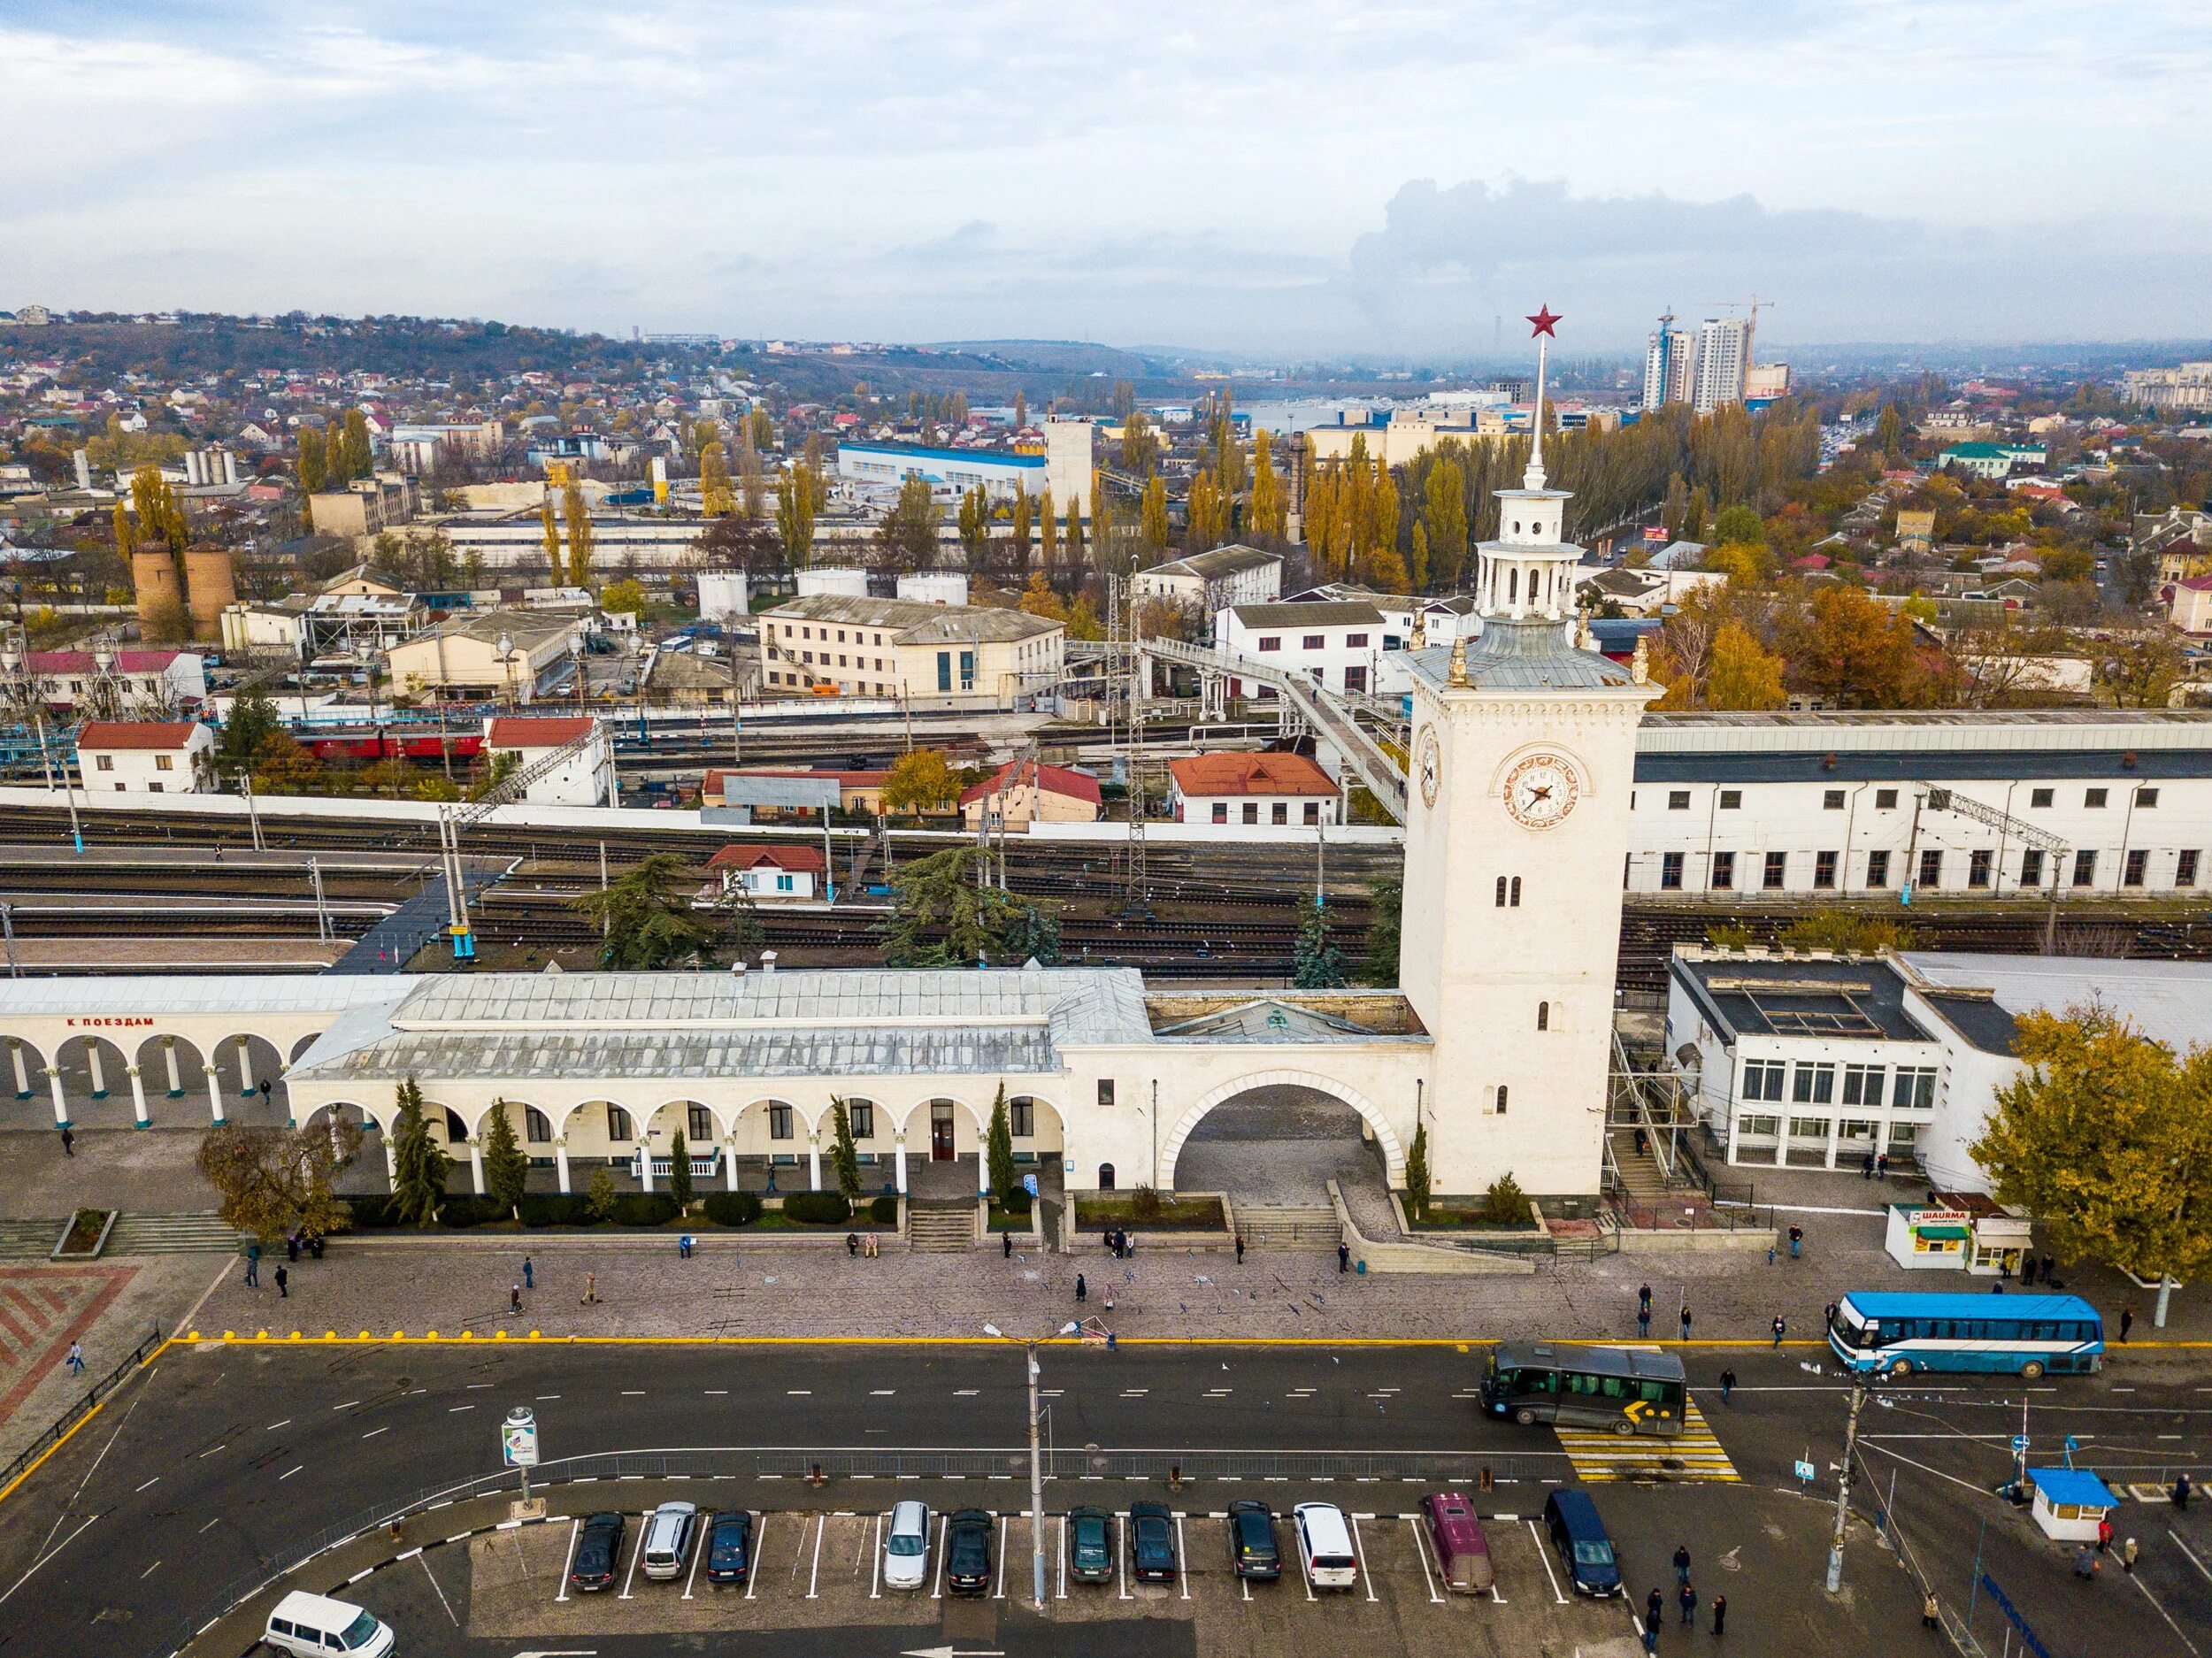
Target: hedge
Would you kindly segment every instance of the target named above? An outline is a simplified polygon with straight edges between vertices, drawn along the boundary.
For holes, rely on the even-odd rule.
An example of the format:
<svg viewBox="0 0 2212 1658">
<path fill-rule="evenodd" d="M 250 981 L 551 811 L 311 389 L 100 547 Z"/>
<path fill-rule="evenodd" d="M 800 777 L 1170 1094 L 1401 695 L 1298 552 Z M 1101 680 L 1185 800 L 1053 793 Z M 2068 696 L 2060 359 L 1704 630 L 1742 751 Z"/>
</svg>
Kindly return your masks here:
<svg viewBox="0 0 2212 1658">
<path fill-rule="evenodd" d="M 387 1227 L 397 1224 L 394 1212 L 395 1199 L 388 1195 L 349 1196 L 343 1201 L 356 1227 Z"/>
<path fill-rule="evenodd" d="M 438 1219 L 441 1225 L 455 1229 L 465 1229 L 504 1219 L 509 1214 L 507 1208 L 488 1196 L 463 1195 L 449 1197 L 440 1208 Z"/>
<path fill-rule="evenodd" d="M 872 1201 L 869 1206 L 870 1219 L 875 1224 L 882 1225 L 895 1225 L 898 1218 L 898 1198 L 895 1195 L 879 1195 Z"/>
<path fill-rule="evenodd" d="M 594 1224 L 588 1196 L 575 1194 L 529 1194 L 523 1197 L 518 1206 L 521 1221 L 527 1227 L 562 1226 L 583 1226 Z"/>
<path fill-rule="evenodd" d="M 1018 1186 L 998 1196 L 997 1202 L 1009 1215 L 1027 1216 L 1033 1208 L 1033 1199 L 1026 1188 Z"/>
<path fill-rule="evenodd" d="M 840 1192 L 805 1192 L 792 1194 L 785 1199 L 783 1211 L 787 1217 L 796 1223 L 824 1224 L 843 1224 L 850 1219 L 852 1213 L 851 1204 Z"/>
<path fill-rule="evenodd" d="M 757 1222 L 764 1212 L 763 1201 L 758 1194 L 748 1192 L 720 1192 L 708 1194 L 703 1201 L 704 1216 L 712 1224 L 727 1226 L 743 1226 Z"/>
<path fill-rule="evenodd" d="M 617 1225 L 634 1227 L 654 1227 L 662 1225 L 676 1217 L 680 1212 L 680 1205 L 672 1195 L 658 1193 L 620 1194 L 616 1199 L 611 1218 Z"/>
</svg>

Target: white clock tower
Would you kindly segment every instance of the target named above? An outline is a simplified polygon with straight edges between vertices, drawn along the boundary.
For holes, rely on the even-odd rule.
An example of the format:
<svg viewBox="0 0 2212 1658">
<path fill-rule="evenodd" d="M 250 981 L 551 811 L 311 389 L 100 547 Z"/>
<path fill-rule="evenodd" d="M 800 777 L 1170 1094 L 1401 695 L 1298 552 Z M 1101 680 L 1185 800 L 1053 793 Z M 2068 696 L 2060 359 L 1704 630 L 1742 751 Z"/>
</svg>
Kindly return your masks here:
<svg viewBox="0 0 2212 1658">
<path fill-rule="evenodd" d="M 1406 846 L 1400 975 L 1402 989 L 1436 1044 L 1425 1110 L 1438 1191 L 1472 1194 L 1509 1171 L 1531 1195 L 1589 1194 L 1598 1191 L 1636 731 L 1646 705 L 1662 688 L 1571 641 L 1573 572 L 1582 550 L 1562 538 L 1566 491 L 1548 489 L 1541 456 L 1545 344 L 1557 319 L 1545 308 L 1532 319 L 1540 346 L 1533 442 L 1522 488 L 1499 491 L 1499 539 L 1481 543 L 1477 594 L 1480 638 L 1412 655 L 1413 748 Z"/>
</svg>

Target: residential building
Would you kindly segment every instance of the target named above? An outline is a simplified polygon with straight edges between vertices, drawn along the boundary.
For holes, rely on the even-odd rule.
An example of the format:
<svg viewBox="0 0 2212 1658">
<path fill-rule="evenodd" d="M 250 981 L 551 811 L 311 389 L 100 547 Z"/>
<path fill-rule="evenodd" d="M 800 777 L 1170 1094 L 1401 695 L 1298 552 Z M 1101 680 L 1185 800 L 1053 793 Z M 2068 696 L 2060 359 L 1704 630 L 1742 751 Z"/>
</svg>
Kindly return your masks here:
<svg viewBox="0 0 2212 1658">
<path fill-rule="evenodd" d="M 485 749 L 495 761 L 501 755 L 513 755 L 520 770 L 535 765 L 572 744 L 583 741 L 582 748 L 526 786 L 523 798 L 530 803 L 595 807 L 619 805 L 612 738 L 603 722 L 589 716 L 536 717 L 499 716 L 487 718 Z"/>
<path fill-rule="evenodd" d="M 1166 599 L 1210 618 L 1226 606 L 1270 603 L 1279 597 L 1283 560 L 1280 556 L 1243 544 L 1233 544 L 1168 561 L 1133 575 L 1132 594 L 1138 599 Z"/>
<path fill-rule="evenodd" d="M 1695 411 L 1703 415 L 1726 405 L 1743 403 L 1752 338 L 1752 321 L 1747 317 L 1707 319 L 1698 326 L 1693 403 Z"/>
<path fill-rule="evenodd" d="M 2199 575 L 2170 582 L 2163 590 L 2168 602 L 2170 623 L 2183 632 L 2200 637 L 2212 634 L 2212 575 Z"/>
<path fill-rule="evenodd" d="M 1661 328 L 1648 335 L 1640 407 L 1652 411 L 1671 403 L 1690 402 L 1695 394 L 1696 336 L 1689 330 L 1672 327 L 1672 317 L 1663 318 Z"/>
<path fill-rule="evenodd" d="M 1789 366 L 1784 363 L 1753 364 L 1746 372 L 1743 398 L 1747 404 L 1761 405 L 1787 395 L 1790 389 L 1791 379 Z"/>
<path fill-rule="evenodd" d="M 1061 678 L 1065 639 L 1064 625 L 1018 610 L 954 606 L 902 600 L 821 595 L 790 600 L 758 614 L 765 693 L 771 696 L 815 695 L 897 698 L 911 702 L 960 698 L 984 699 L 1009 708 L 1051 692 Z"/>
<path fill-rule="evenodd" d="M 81 726 L 77 740 L 77 768 L 88 793 L 195 794 L 212 790 L 211 758 L 216 744 L 213 728 L 197 722 L 92 722 Z"/>
<path fill-rule="evenodd" d="M 2212 411 L 2212 361 L 2185 362 L 2177 367 L 2127 371 L 2124 375 L 2124 395 L 2130 403 L 2148 406 L 2166 414 Z"/>
<path fill-rule="evenodd" d="M 412 484 L 400 474 L 380 472 L 371 478 L 353 480 L 344 489 L 319 492 L 307 496 L 311 521 L 317 533 L 359 541 L 409 523 L 415 513 L 415 496 Z"/>
<path fill-rule="evenodd" d="M 526 706 L 571 669 L 570 641 L 580 639 L 586 625 L 581 618 L 540 612 L 495 610 L 458 615 L 392 648 L 388 657 L 393 687 L 404 695 L 433 695 L 444 699 L 495 700 Z"/>
<path fill-rule="evenodd" d="M 1405 650 L 1405 635 L 1387 633 L 1383 614 L 1374 604 L 1361 600 L 1233 605 L 1214 616 L 1215 648 L 1232 654 L 1263 659 L 1276 666 L 1305 672 L 1326 690 L 1362 694 L 1387 689 L 1386 677 L 1403 688 L 1402 674 L 1385 676 L 1384 655 Z M 1231 686 L 1232 696 L 1268 698 L 1275 695 L 1272 686 L 1237 679 Z"/>
<path fill-rule="evenodd" d="M 448 537 L 457 559 L 474 554 L 488 571 L 542 572 L 546 568 L 543 543 L 542 492 L 534 484 L 528 503 L 449 515 L 437 520 L 435 527 Z M 667 571 L 687 565 L 707 523 L 704 519 L 636 517 L 610 510 L 589 512 L 595 559 L 603 569 L 616 569 L 634 561 L 640 571 Z M 565 518 L 557 495 L 553 507 L 565 549 Z"/>
<path fill-rule="evenodd" d="M 39 701 L 50 709 L 64 713 L 128 711 L 134 704 L 180 711 L 197 706 L 208 695 L 204 656 L 191 651 L 159 648 L 141 649 L 116 649 L 105 669 L 101 666 L 101 653 L 90 650 L 27 651 L 20 670 L 33 680 Z"/>
<path fill-rule="evenodd" d="M 2016 467 L 2041 470 L 2048 452 L 2041 446 L 1977 441 L 1955 444 L 1943 450 L 1938 461 L 1940 467 L 1990 480 L 2004 479 Z"/>
<path fill-rule="evenodd" d="M 1900 547 L 1908 551 L 1925 552 L 1932 549 L 1936 513 L 1934 509 L 1912 510 L 1901 508 L 1896 514 L 1895 526 Z"/>
<path fill-rule="evenodd" d="M 939 447 L 885 441 L 840 441 L 836 464 L 841 480 L 895 491 L 910 476 L 924 479 L 938 499 L 952 499 L 981 487 L 993 500 L 1010 500 L 1019 492 L 1034 500 L 1051 490 L 1056 512 L 1064 516 L 1071 501 L 1079 503 L 1083 518 L 1090 518 L 1094 428 L 1088 421 L 1052 419 L 1045 422 L 1045 451 L 1026 448 Z"/>
<path fill-rule="evenodd" d="M 502 423 L 495 419 L 468 423 L 399 424 L 393 426 L 386 443 L 387 453 L 396 468 L 420 474 L 435 471 L 441 445 L 451 445 L 456 450 L 474 457 L 485 457 L 496 451 L 504 439 Z"/>
<path fill-rule="evenodd" d="M 708 861 L 711 891 L 727 894 L 741 891 L 757 902 L 809 902 L 818 896 L 818 887 L 827 872 L 824 850 L 812 846 L 751 844 L 726 847 Z"/>
<path fill-rule="evenodd" d="M 1087 771 L 1020 760 L 1002 766 L 990 778 L 972 785 L 960 795 L 958 802 L 965 825 L 972 829 L 1025 831 L 1032 823 L 1090 823 L 1100 818 L 1102 803 L 1098 779 Z"/>
<path fill-rule="evenodd" d="M 1216 753 L 1171 761 L 1170 815 L 1179 823 L 1212 826 L 1232 835 L 1247 827 L 1316 827 L 1337 823 L 1341 795 L 1340 785 L 1312 760 L 1296 753 Z"/>
</svg>

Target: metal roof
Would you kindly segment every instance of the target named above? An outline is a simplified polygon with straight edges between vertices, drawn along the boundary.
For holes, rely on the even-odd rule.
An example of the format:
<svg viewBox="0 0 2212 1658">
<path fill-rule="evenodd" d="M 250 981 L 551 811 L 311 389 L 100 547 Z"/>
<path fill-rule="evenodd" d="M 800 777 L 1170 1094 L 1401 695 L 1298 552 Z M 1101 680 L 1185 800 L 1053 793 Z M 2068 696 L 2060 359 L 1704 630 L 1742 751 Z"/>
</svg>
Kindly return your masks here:
<svg viewBox="0 0 2212 1658">
<path fill-rule="evenodd" d="M 1029 639 L 1063 631 L 1063 624 L 1016 610 L 933 604 L 924 602 L 835 595 L 811 595 L 787 601 L 759 613 L 763 618 L 884 629 L 896 633 L 897 642 L 910 644 L 967 641 L 1000 642 Z"/>
<path fill-rule="evenodd" d="M 1999 783 L 2084 779 L 2130 783 L 2212 777 L 2212 748 L 2194 751 L 2167 748 L 2141 751 L 2091 749 L 1959 750 L 1917 748 L 1891 753 L 1839 751 L 1833 754 L 1783 751 L 1659 753 L 1638 752 L 1633 776 L 1640 783 L 1824 782 L 1834 785 L 1866 782 L 1968 781 Z M 1987 803 L 2001 806 L 2001 790 Z"/>
<path fill-rule="evenodd" d="M 73 978 L 32 978 L 0 980 L 0 1016 L 174 1016 L 340 1011 L 368 1004 L 389 1004 L 423 980 L 414 975 L 380 976 L 242 974 L 238 975 L 159 975 Z"/>
<path fill-rule="evenodd" d="M 2212 749 L 2212 711 L 2161 710 L 1916 710 L 1806 712 L 1676 712 L 1647 714 L 1639 733 L 1639 753 L 1828 752 L 1922 750 Z"/>
<path fill-rule="evenodd" d="M 1360 601 L 1283 602 L 1232 606 L 1234 614 L 1244 626 L 1254 628 L 1279 627 L 1286 629 L 1335 626 L 1380 626 L 1385 618 L 1372 604 Z"/>
<path fill-rule="evenodd" d="M 1689 990 L 1708 1019 L 1731 1042 L 1743 1035 L 1819 1038 L 1835 1040 L 1928 1041 L 1932 1040 L 1904 1009 L 1904 979 L 1890 964 L 1876 957 L 1832 958 L 1720 956 L 1692 956 L 1676 954 L 1670 971 Z"/>
<path fill-rule="evenodd" d="M 2131 1020 L 2143 1033 L 2185 1054 L 2190 1048 L 2212 1042 L 2212 963 L 1912 952 L 1903 959 L 1924 978 L 1939 985 L 1994 992 L 1994 1006 L 2009 1017 L 2041 1009 L 2058 1011 L 2094 1002 Z M 1962 1034 L 1974 1041 L 1976 1032 L 1962 1025 Z M 1947 1002 L 1942 1008 L 1947 1018 L 1956 1002 Z M 1984 1051 L 2009 1052 L 2009 1044 Z"/>
<path fill-rule="evenodd" d="M 1469 684 L 1476 689 L 1499 691 L 1592 690 L 1629 686 L 1634 681 L 1630 671 L 1595 653 L 1579 649 L 1566 642 L 1565 622 L 1519 621 L 1488 617 L 1479 638 L 1466 646 L 1465 659 Z M 1439 688 L 1449 685 L 1451 647 L 1446 644 L 1407 654 L 1409 670 Z"/>
</svg>

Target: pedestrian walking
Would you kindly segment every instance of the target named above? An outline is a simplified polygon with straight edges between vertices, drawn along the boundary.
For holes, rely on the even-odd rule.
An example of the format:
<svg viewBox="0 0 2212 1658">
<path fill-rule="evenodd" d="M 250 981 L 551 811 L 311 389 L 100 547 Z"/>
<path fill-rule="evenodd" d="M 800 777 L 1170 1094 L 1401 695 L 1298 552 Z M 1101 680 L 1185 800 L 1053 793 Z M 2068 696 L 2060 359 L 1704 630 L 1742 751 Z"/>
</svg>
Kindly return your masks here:
<svg viewBox="0 0 2212 1658">
<path fill-rule="evenodd" d="M 2098 1568 L 2098 1563 L 2094 1553 L 2087 1545 L 2084 1544 L 2077 1548 L 2073 1567 L 2074 1575 L 2085 1581 L 2093 1581 Z"/>
<path fill-rule="evenodd" d="M 2114 1535 L 2114 1529 L 2108 1518 L 2100 1520 L 2098 1528 L 2097 1548 L 2101 1554 L 2109 1552 Z"/>
<path fill-rule="evenodd" d="M 1102 1311 L 1111 1314 L 1115 1308 L 1115 1303 L 1112 1286 L 1110 1282 L 1104 1288 L 1102 1293 Z"/>
<path fill-rule="evenodd" d="M 1651 1314 L 1649 1309 L 1646 1307 L 1638 1312 L 1638 1326 L 1640 1339 L 1648 1339 Z"/>
<path fill-rule="evenodd" d="M 1724 1594 L 1717 1596 L 1713 1605 L 1713 1633 L 1717 1638 L 1724 1635 L 1727 1611 L 1727 1600 Z"/>
<path fill-rule="evenodd" d="M 1647 1282 L 1640 1286 L 1639 1293 L 1640 1309 L 1647 1315 L 1653 1304 L 1653 1291 Z"/>
<path fill-rule="evenodd" d="M 1681 1339 L 1686 1342 L 1690 1339 L 1693 1321 L 1691 1309 L 1685 1304 L 1680 1310 L 1679 1316 Z"/>
<path fill-rule="evenodd" d="M 1876 1162 L 1876 1171 L 1878 1181 L 1886 1181 L 1890 1161 L 1888 1153 L 1885 1151 L 1878 1155 Z"/>
<path fill-rule="evenodd" d="M 1694 1586 L 1686 1580 L 1678 1590 L 1678 1598 L 1680 1608 L 1680 1622 L 1685 1628 L 1694 1626 L 1698 1595 Z"/>
<path fill-rule="evenodd" d="M 66 1359 L 66 1363 L 71 1375 L 81 1375 L 85 1372 L 86 1363 L 80 1341 L 73 1340 L 70 1345 Z"/>
<path fill-rule="evenodd" d="M 1672 1563 L 1676 1571 L 1678 1584 L 1686 1585 L 1690 1580 L 1692 1556 L 1686 1542 L 1678 1545 L 1672 1556 Z"/>
<path fill-rule="evenodd" d="M 62 1124 L 59 1129 L 60 1139 L 64 1148 L 65 1157 L 73 1157 L 73 1132 L 68 1124 Z"/>
<path fill-rule="evenodd" d="M 285 1264 L 280 1263 L 275 1270 L 274 1278 L 275 1286 L 279 1289 L 280 1299 L 288 1299 L 288 1270 Z"/>
<path fill-rule="evenodd" d="M 307 1247 L 313 1259 L 319 1262 L 324 1258 L 326 1240 L 319 1232 L 309 1236 L 307 1242 Z"/>
<path fill-rule="evenodd" d="M 265 1108 L 270 1105 L 273 1094 L 273 1084 L 265 1078 L 259 1084 L 259 1090 Z"/>
<path fill-rule="evenodd" d="M 1349 1249 L 1348 1244 L 1340 1240 L 1337 1247 L 1337 1253 L 1340 1275 L 1349 1270 Z"/>
<path fill-rule="evenodd" d="M 1720 1378 L 1721 1396 L 1723 1403 L 1728 1403 L 1737 1379 L 1732 1368 L 1723 1370 Z"/>
<path fill-rule="evenodd" d="M 1240 1267 L 1243 1264 L 1246 1249 L 1246 1243 L 1240 1233 L 1235 1239 L 1234 1243 L 1236 1263 Z"/>
<path fill-rule="evenodd" d="M 2036 1281 L 2038 1264 L 2036 1257 L 2032 1254 L 2024 1255 L 2022 1280 L 2024 1286 L 2032 1286 Z"/>
<path fill-rule="evenodd" d="M 2185 1471 L 2178 1475 L 2172 1489 L 2171 1501 L 2174 1507 L 2185 1511 L 2188 1507 L 2192 1490 L 2192 1484 L 2188 1474 Z"/>
<path fill-rule="evenodd" d="M 2003 1252 L 1999 1255 L 2000 1280 L 2008 1280 L 2012 1275 L 2013 1258 L 2010 1252 Z"/>
<path fill-rule="evenodd" d="M 1835 1323 L 1838 1311 L 1838 1303 L 1831 1301 L 1824 1307 L 1823 1330 L 1832 1328 Z"/>
<path fill-rule="evenodd" d="M 1870 1180 L 1874 1175 L 1876 1163 L 1875 1154 L 1870 1149 L 1863 1154 L 1862 1166 L 1862 1180 Z"/>
<path fill-rule="evenodd" d="M 522 1279 L 524 1287 L 534 1290 L 534 1263 L 531 1255 L 526 1255 L 522 1266 Z"/>
<path fill-rule="evenodd" d="M 1785 1317 L 1778 1314 L 1773 1319 L 1771 1324 L 1772 1338 L 1772 1347 L 1778 1350 L 1786 1332 L 1786 1323 Z"/>
<path fill-rule="evenodd" d="M 1788 1229 L 1787 1237 L 1791 1259 L 1800 1259 L 1803 1236 L 1802 1227 L 1793 1224 Z"/>
<path fill-rule="evenodd" d="M 1646 1605 L 1647 1624 L 1655 1629 L 1662 1623 L 1663 1616 L 1664 1600 L 1660 1590 L 1655 1586 L 1648 1593 Z"/>
<path fill-rule="evenodd" d="M 2055 1258 L 2050 1253 L 2044 1253 L 2041 1257 L 2041 1280 L 2047 1287 L 2057 1287 L 2054 1276 L 2055 1267 Z"/>
<path fill-rule="evenodd" d="M 585 1289 L 579 1304 L 598 1304 L 601 1299 L 597 1296 L 595 1289 L 595 1272 L 587 1271 Z"/>
<path fill-rule="evenodd" d="M 1110 1227 L 1102 1231 L 1102 1243 L 1110 1254 L 1118 1254 L 1115 1245 L 1115 1234 Z"/>
<path fill-rule="evenodd" d="M 299 1232 L 296 1231 L 287 1236 L 287 1251 L 288 1260 L 294 1264 L 298 1263 L 301 1253 L 301 1240 Z"/>
<path fill-rule="evenodd" d="M 1940 1612 L 1939 1601 L 1932 1590 L 1924 1598 L 1922 1612 L 1922 1622 L 1924 1628 L 1932 1630 L 1940 1628 Z"/>
<path fill-rule="evenodd" d="M 259 1288 L 258 1266 L 260 1253 L 258 1243 L 250 1243 L 246 1251 L 246 1269 L 243 1286 L 250 1288 Z"/>
<path fill-rule="evenodd" d="M 1641 1636 L 1644 1650 L 1648 1654 L 1655 1654 L 1658 1631 L 1658 1624 L 1655 1622 L 1647 1622 L 1644 1625 Z"/>
<path fill-rule="evenodd" d="M 1010 1259 L 1012 1253 L 1012 1234 L 1010 1231 L 1002 1232 L 1002 1258 Z"/>
<path fill-rule="evenodd" d="M 2119 1339 L 2124 1344 L 2128 1342 L 2134 1317 L 2132 1307 L 2124 1307 L 2121 1314 Z"/>
<path fill-rule="evenodd" d="M 511 1316 L 519 1316 L 522 1310 L 521 1286 L 518 1283 L 511 1285 L 511 1294 L 510 1311 Z"/>
<path fill-rule="evenodd" d="M 2122 1548 L 2123 1573 L 2132 1574 L 2139 1553 L 2139 1546 L 2136 1539 L 2131 1537 L 2125 1539 Z"/>
<path fill-rule="evenodd" d="M 1776 1263 L 1777 1251 L 1775 1246 L 1770 1242 L 1767 1250 L 1767 1263 L 1770 1266 Z"/>
<path fill-rule="evenodd" d="M 1087 1284 L 1084 1275 L 1079 1272 L 1075 1281 L 1075 1299 L 1079 1305 L 1087 1301 Z"/>
</svg>

